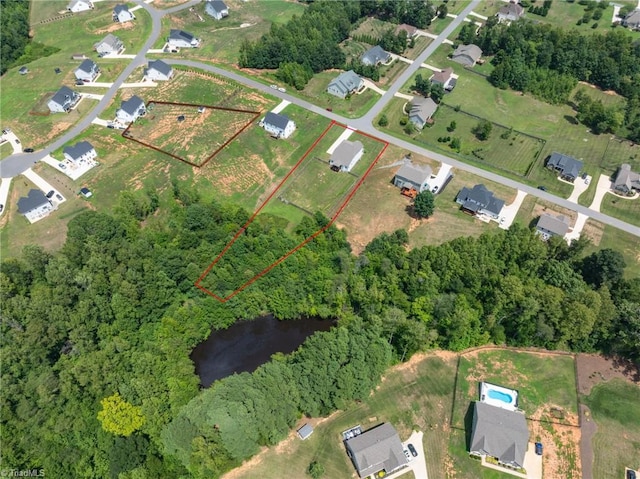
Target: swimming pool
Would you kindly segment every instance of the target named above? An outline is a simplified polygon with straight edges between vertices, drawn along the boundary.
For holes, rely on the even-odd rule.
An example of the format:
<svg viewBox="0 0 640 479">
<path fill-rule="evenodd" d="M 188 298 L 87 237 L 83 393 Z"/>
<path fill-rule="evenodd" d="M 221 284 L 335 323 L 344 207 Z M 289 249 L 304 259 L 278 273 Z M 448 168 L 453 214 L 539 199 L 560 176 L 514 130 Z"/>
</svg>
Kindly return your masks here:
<svg viewBox="0 0 640 479">
<path fill-rule="evenodd" d="M 501 401 L 507 404 L 511 404 L 513 401 L 513 397 L 509 394 L 499 391 L 493 389 L 489 389 L 487 393 L 488 397 L 492 399 Z"/>
<path fill-rule="evenodd" d="M 513 411 L 518 409 L 518 390 L 512 389 L 486 382 L 480 382 L 480 401 L 491 405 Z"/>
</svg>

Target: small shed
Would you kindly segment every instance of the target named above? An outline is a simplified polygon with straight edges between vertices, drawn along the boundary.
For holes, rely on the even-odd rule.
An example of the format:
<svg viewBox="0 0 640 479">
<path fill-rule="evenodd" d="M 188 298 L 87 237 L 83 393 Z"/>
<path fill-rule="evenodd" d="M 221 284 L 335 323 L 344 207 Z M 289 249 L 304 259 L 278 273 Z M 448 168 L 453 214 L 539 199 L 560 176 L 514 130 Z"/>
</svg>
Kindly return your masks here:
<svg viewBox="0 0 640 479">
<path fill-rule="evenodd" d="M 20 73 L 18 74 L 24 75 L 28 73 L 29 73 L 29 71 L 27 67 L 24 66 L 20 68 L 18 72 Z"/>
<path fill-rule="evenodd" d="M 92 197 L 93 194 L 92 193 L 88 188 L 84 187 L 80 189 L 80 194 L 86 198 L 88 198 Z"/>
<path fill-rule="evenodd" d="M 307 439 L 313 432 L 313 430 L 312 426 L 308 423 L 307 423 L 297 430 L 297 432 L 298 436 L 303 440 Z"/>
</svg>

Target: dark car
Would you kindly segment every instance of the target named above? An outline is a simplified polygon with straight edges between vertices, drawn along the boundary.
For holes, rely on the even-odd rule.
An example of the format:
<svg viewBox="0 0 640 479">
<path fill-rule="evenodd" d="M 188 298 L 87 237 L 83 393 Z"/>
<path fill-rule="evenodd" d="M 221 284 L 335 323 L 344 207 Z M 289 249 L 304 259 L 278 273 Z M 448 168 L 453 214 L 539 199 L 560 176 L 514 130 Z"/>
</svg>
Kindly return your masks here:
<svg viewBox="0 0 640 479">
<path fill-rule="evenodd" d="M 77 81 L 76 79 L 75 85 L 81 86 L 85 84 L 84 80 L 78 79 Z"/>
<path fill-rule="evenodd" d="M 415 448 L 412 444 L 408 444 L 407 447 L 411 453 L 413 457 L 417 457 L 418 455 L 418 454 Z"/>
<path fill-rule="evenodd" d="M 535 445 L 535 451 L 536 455 L 542 455 L 543 453 L 543 447 L 542 443 L 538 442 L 536 442 Z"/>
<path fill-rule="evenodd" d="M 61 73 L 61 69 L 59 68 L 55 68 L 54 71 L 56 74 L 60 74 Z"/>
<path fill-rule="evenodd" d="M 23 150 L 24 152 L 29 153 L 33 153 L 34 151 L 34 149 L 32 148 L 27 148 Z"/>
<path fill-rule="evenodd" d="M 0 212 L 2 212 L 4 207 L 4 205 L 2 204 L 0 204 Z"/>
<path fill-rule="evenodd" d="M 19 139 L 16 138 L 15 141 L 16 144 L 20 144 L 21 143 Z"/>
<path fill-rule="evenodd" d="M 539 186 L 536 188 L 542 191 L 546 191 L 548 189 L 544 186 Z"/>
<path fill-rule="evenodd" d="M 634 470 L 628 469 L 627 468 L 626 479 L 636 479 L 636 474 Z"/>
<path fill-rule="evenodd" d="M 55 196 L 57 200 L 62 201 L 63 199 L 63 198 L 60 194 L 56 194 Z"/>
<path fill-rule="evenodd" d="M 46 195 L 47 198 L 52 198 L 55 193 L 55 192 L 56 191 L 53 190 L 49 191 Z"/>
</svg>

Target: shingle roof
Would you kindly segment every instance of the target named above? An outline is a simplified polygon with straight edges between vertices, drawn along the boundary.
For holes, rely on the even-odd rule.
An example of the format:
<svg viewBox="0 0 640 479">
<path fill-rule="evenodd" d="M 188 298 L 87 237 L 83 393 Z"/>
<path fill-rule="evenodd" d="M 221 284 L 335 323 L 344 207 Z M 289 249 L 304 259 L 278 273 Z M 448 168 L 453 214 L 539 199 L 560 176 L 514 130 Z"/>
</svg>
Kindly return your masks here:
<svg viewBox="0 0 640 479">
<path fill-rule="evenodd" d="M 453 74 L 453 70 L 450 66 L 444 69 L 444 70 L 437 72 L 434 73 L 431 78 L 431 81 L 444 84 L 450 79 L 452 74 Z"/>
<path fill-rule="evenodd" d="M 49 203 L 49 201 L 46 197 L 42 191 L 35 189 L 31 189 L 28 193 L 27 197 L 21 197 L 17 202 L 19 213 L 25 214 L 39 207 Z"/>
<path fill-rule="evenodd" d="M 207 2 L 213 9 L 215 11 L 219 13 L 223 11 L 228 9 L 227 5 L 221 0 L 207 0 Z"/>
<path fill-rule="evenodd" d="M 624 18 L 624 22 L 626 25 L 635 26 L 640 25 L 640 9 L 635 9 L 635 10 L 631 12 Z"/>
<path fill-rule="evenodd" d="M 135 114 L 142 105 L 144 105 L 144 101 L 138 96 L 135 95 L 127 100 L 121 103 L 121 109 L 127 113 L 131 115 Z"/>
<path fill-rule="evenodd" d="M 462 204 L 463 208 L 473 212 L 476 212 L 482 209 L 494 214 L 499 214 L 504 205 L 504 201 L 497 198 L 483 184 L 479 184 L 470 189 L 463 187 L 457 197 L 457 201 Z"/>
<path fill-rule="evenodd" d="M 429 179 L 432 173 L 432 169 L 428 166 L 415 165 L 411 162 L 407 162 L 400 168 L 395 175 L 406 179 L 416 184 L 421 185 L 425 183 L 427 179 Z"/>
<path fill-rule="evenodd" d="M 519 18 L 524 13 L 524 9 L 521 5 L 511 2 L 506 5 L 500 8 L 498 14 L 506 16 L 513 16 Z"/>
<path fill-rule="evenodd" d="M 583 162 L 576 159 L 567 155 L 561 154 L 553 151 L 547 163 L 547 166 L 552 166 L 555 168 L 560 170 L 562 175 L 571 176 L 569 177 L 577 178 L 579 175 L 583 167 Z"/>
<path fill-rule="evenodd" d="M 119 4 L 114 7 L 113 11 L 116 15 L 124 11 L 128 12 L 129 10 L 128 6 L 124 4 Z"/>
<path fill-rule="evenodd" d="M 62 153 L 68 155 L 75 160 L 81 157 L 87 153 L 93 150 L 95 148 L 87 141 L 81 141 L 74 145 L 69 147 L 65 147 Z"/>
<path fill-rule="evenodd" d="M 413 36 L 417 31 L 417 28 L 414 26 L 406 24 L 401 24 L 397 26 L 395 31 L 397 35 L 400 31 L 405 31 L 409 37 Z"/>
<path fill-rule="evenodd" d="M 348 140 L 343 140 L 334 151 L 331 157 L 331 161 L 333 165 L 340 166 L 348 167 L 355 156 L 363 149 L 363 145 L 360 141 L 356 141 L 352 142 Z"/>
<path fill-rule="evenodd" d="M 335 86 L 346 94 L 358 88 L 362 81 L 362 79 L 352 70 L 344 72 L 330 82 L 329 86 Z"/>
<path fill-rule="evenodd" d="M 364 477 L 377 472 L 383 469 L 389 472 L 409 462 L 404 454 L 402 445 L 397 432 L 393 426 L 389 423 L 385 423 L 346 441 L 347 446 L 354 456 L 353 459 L 360 477 Z"/>
<path fill-rule="evenodd" d="M 409 114 L 409 117 L 416 116 L 421 120 L 425 122 L 430 119 L 437 110 L 438 106 L 431 98 L 415 97 L 411 102 L 411 106 Z"/>
<path fill-rule="evenodd" d="M 388 59 L 389 55 L 381 46 L 377 45 L 370 49 L 361 56 L 361 61 L 364 63 L 368 63 L 374 65 L 380 62 L 384 62 Z"/>
<path fill-rule="evenodd" d="M 171 73 L 172 67 L 161 60 L 159 59 L 157 60 L 148 62 L 148 67 L 149 69 L 153 69 L 165 75 L 169 75 Z"/>
<path fill-rule="evenodd" d="M 460 55 L 468 55 L 474 62 L 478 60 L 482 55 L 482 50 L 477 45 L 471 44 L 466 45 L 460 44 L 456 49 L 453 54 L 453 58 Z"/>
<path fill-rule="evenodd" d="M 85 71 L 83 72 L 91 73 L 96 66 L 97 66 L 95 62 L 90 59 L 86 59 L 78 66 L 78 70 Z"/>
<path fill-rule="evenodd" d="M 271 125 L 279 129 L 284 130 L 287 126 L 290 120 L 287 116 L 271 112 L 267 112 L 264 119 L 264 123 Z"/>
<path fill-rule="evenodd" d="M 635 172 L 631 171 L 631 166 L 628 164 L 622 164 L 619 169 L 615 178 L 614 183 L 614 188 L 620 188 L 624 186 L 627 190 L 636 189 L 640 190 L 640 173 Z"/>
<path fill-rule="evenodd" d="M 186 41 L 190 43 L 194 40 L 194 36 L 191 34 L 182 30 L 175 29 L 171 29 L 170 32 L 169 38 L 172 39 L 178 39 Z"/>
<path fill-rule="evenodd" d="M 75 92 L 68 87 L 62 86 L 54 95 L 51 100 L 60 105 L 64 105 L 68 99 L 72 98 L 76 95 Z"/>
<path fill-rule="evenodd" d="M 569 222 L 567 218 L 563 215 L 555 216 L 548 213 L 543 213 L 540 217 L 537 224 L 537 228 L 545 230 L 562 237 L 568 232 L 569 228 Z"/>
<path fill-rule="evenodd" d="M 498 458 L 501 462 L 523 465 L 529 438 L 529 433 L 525 416 L 522 412 L 511 411 L 481 402 L 475 402 L 474 407 L 473 425 L 470 452 L 479 452 Z"/>
<path fill-rule="evenodd" d="M 95 46 L 101 45 L 104 44 L 108 45 L 115 49 L 116 49 L 120 46 L 121 42 L 120 42 L 119 38 L 112 34 L 108 34 L 105 38 L 95 44 Z"/>
</svg>

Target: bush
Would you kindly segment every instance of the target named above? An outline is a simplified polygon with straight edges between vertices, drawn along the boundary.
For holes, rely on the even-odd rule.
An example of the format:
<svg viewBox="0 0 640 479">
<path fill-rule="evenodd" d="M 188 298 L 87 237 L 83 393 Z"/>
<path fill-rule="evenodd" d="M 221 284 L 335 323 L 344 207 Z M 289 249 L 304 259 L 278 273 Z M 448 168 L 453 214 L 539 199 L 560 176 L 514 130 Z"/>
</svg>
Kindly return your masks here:
<svg viewBox="0 0 640 479">
<path fill-rule="evenodd" d="M 323 476 L 325 471 L 323 465 L 317 462 L 318 461 L 314 461 L 312 462 L 311 462 L 308 468 L 307 473 L 314 479 L 319 479 Z"/>
<path fill-rule="evenodd" d="M 597 22 L 593 24 L 591 28 L 594 29 L 598 28 L 598 24 Z"/>
<path fill-rule="evenodd" d="M 451 121 L 451 122 L 447 128 L 448 133 L 449 132 L 454 132 L 457 126 L 457 125 L 456 121 Z"/>
<path fill-rule="evenodd" d="M 405 117 L 400 119 L 400 125 L 403 126 L 407 125 L 408 119 Z"/>
<path fill-rule="evenodd" d="M 378 122 L 378 125 L 382 127 L 386 127 L 388 124 L 388 119 L 385 113 L 380 118 Z"/>
</svg>

